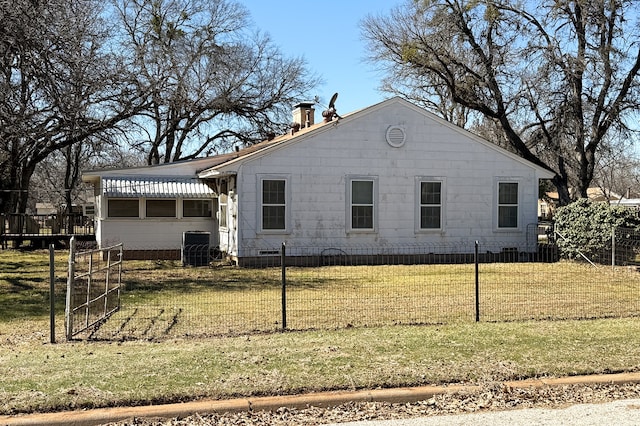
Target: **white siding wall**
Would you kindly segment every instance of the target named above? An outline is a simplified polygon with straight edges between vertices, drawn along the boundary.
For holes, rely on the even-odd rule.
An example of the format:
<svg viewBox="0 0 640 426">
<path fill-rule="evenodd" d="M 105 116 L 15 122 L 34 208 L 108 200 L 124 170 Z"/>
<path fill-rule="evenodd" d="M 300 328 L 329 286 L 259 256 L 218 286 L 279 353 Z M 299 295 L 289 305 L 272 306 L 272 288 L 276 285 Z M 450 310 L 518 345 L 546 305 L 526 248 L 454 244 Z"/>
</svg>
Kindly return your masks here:
<svg viewBox="0 0 640 426">
<path fill-rule="evenodd" d="M 107 218 L 107 204 L 105 196 L 99 196 L 96 201 L 102 206 L 100 210 L 101 216 L 96 218 L 96 239 L 100 247 L 123 243 L 125 250 L 146 250 L 181 249 L 183 232 L 196 231 L 211 232 L 210 244 L 213 248 L 218 245 L 218 222 L 216 218 L 195 218 L 191 217 L 185 218 Z M 215 199 L 213 205 L 214 213 L 217 209 L 217 203 Z"/>
<path fill-rule="evenodd" d="M 358 245 L 407 245 L 423 243 L 490 241 L 521 243 L 526 240 L 527 225 L 537 222 L 537 203 L 538 177 L 536 169 L 491 148 L 402 104 L 392 104 L 351 121 L 345 119 L 313 137 L 302 136 L 302 140 L 245 163 L 238 169 L 239 225 L 240 250 L 246 247 L 274 247 L 285 241 L 301 246 L 331 247 Z M 288 175 L 290 233 L 259 234 L 258 174 Z M 346 189 L 348 175 L 375 176 L 378 183 L 377 217 L 378 229 L 376 233 L 349 234 L 345 231 L 348 211 Z M 445 178 L 443 205 L 445 209 L 442 232 L 416 232 L 416 180 L 417 176 Z M 520 200 L 519 211 L 519 229 L 515 231 L 496 230 L 496 196 L 497 178 L 519 181 Z M 406 143 L 401 148 L 392 148 L 384 138 L 390 125 L 403 126 L 406 132 Z"/>
<path fill-rule="evenodd" d="M 119 219 L 102 220 L 100 224 L 101 246 L 111 245 L 122 242 L 126 250 L 180 249 L 182 242 L 183 232 L 196 231 L 212 232 L 210 244 L 213 246 L 217 245 L 216 236 L 212 220 L 200 219 L 196 220 L 188 219 L 173 220 L 155 219 Z M 103 237 L 108 235 L 108 240 Z"/>
</svg>

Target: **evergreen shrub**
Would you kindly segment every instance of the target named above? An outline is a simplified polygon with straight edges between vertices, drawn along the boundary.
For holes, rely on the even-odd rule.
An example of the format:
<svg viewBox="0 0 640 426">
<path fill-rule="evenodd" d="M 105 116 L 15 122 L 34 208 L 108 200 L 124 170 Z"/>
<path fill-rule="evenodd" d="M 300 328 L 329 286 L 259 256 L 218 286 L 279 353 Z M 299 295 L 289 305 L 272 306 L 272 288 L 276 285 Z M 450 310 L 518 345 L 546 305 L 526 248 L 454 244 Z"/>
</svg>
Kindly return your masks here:
<svg viewBox="0 0 640 426">
<path fill-rule="evenodd" d="M 557 238 L 557 244 L 562 258 L 571 259 L 582 258 L 581 254 L 587 257 L 594 262 L 607 263 L 610 259 L 612 244 L 612 231 L 617 228 L 629 228 L 636 231 L 640 230 L 640 218 L 635 210 L 621 206 L 611 205 L 605 202 L 596 202 L 585 199 L 580 199 L 568 205 L 559 208 L 554 217 L 556 230 L 560 234 Z"/>
</svg>

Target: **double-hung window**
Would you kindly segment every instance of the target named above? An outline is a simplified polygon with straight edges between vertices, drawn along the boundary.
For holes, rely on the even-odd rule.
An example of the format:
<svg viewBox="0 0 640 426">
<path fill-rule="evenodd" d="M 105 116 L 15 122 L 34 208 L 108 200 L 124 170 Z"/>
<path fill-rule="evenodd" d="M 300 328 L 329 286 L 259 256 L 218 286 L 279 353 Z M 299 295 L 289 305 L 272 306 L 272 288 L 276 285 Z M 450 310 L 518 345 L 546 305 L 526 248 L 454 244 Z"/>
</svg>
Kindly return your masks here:
<svg viewBox="0 0 640 426">
<path fill-rule="evenodd" d="M 282 179 L 270 178 L 264 177 L 260 181 L 261 217 L 261 227 L 263 231 L 286 231 L 287 227 L 287 179 Z"/>
<path fill-rule="evenodd" d="M 498 229 L 513 229 L 518 228 L 519 205 L 518 204 L 518 182 L 498 182 L 498 189 L 497 223 Z"/>
<path fill-rule="evenodd" d="M 419 230 L 437 230 L 442 229 L 442 214 L 443 210 L 442 195 L 442 190 L 443 188 L 442 181 L 430 180 L 419 180 Z"/>
<path fill-rule="evenodd" d="M 376 178 L 354 178 L 349 179 L 348 189 L 349 197 L 349 229 L 353 231 L 374 231 L 376 227 Z"/>
</svg>

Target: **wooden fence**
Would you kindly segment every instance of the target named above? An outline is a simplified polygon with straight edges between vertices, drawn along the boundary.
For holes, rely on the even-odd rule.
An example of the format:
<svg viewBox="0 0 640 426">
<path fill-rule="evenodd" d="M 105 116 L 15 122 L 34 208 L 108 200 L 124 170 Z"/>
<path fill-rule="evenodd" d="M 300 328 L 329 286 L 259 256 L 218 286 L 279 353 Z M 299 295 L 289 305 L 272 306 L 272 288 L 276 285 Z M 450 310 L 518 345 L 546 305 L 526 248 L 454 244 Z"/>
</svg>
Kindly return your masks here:
<svg viewBox="0 0 640 426">
<path fill-rule="evenodd" d="M 76 236 L 76 239 L 89 240 L 95 240 L 93 218 L 80 214 L 75 213 L 71 214 L 51 214 L 47 215 L 25 214 L 0 214 L 0 240 L 3 249 L 9 248 L 9 242 L 16 248 L 26 243 L 35 248 L 44 248 L 53 243 L 67 246 L 71 236 Z"/>
</svg>

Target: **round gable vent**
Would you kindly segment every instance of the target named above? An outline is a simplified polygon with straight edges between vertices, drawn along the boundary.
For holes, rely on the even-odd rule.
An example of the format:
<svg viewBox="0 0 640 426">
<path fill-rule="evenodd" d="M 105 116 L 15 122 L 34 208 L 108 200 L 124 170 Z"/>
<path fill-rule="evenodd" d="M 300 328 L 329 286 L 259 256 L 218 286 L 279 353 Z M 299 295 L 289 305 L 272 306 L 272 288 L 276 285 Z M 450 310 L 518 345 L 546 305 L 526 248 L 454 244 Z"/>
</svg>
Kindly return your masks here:
<svg viewBox="0 0 640 426">
<path fill-rule="evenodd" d="M 406 134 L 404 128 L 400 126 L 391 126 L 387 129 L 386 136 L 386 140 L 389 145 L 393 147 L 398 148 L 403 146 L 406 140 Z"/>
</svg>

